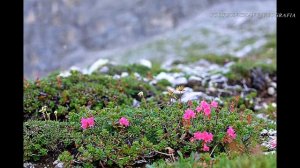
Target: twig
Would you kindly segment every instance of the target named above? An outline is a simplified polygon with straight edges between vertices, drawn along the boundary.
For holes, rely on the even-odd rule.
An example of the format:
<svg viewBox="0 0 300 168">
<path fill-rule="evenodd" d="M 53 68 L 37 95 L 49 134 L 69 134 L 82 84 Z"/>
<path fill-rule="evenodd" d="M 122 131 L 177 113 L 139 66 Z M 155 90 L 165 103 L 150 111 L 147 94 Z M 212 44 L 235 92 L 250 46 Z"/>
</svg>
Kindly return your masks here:
<svg viewBox="0 0 300 168">
<path fill-rule="evenodd" d="M 174 154 L 169 154 L 161 152 L 154 150 L 156 153 L 162 154 L 168 156 L 172 156 Z"/>
<path fill-rule="evenodd" d="M 211 157 L 214 151 L 218 144 L 219 146 L 219 143 L 218 143 L 217 143 L 210 154 L 210 158 Z"/>
<path fill-rule="evenodd" d="M 105 168 L 101 161 L 99 161 L 100 164 L 102 168 Z"/>
<path fill-rule="evenodd" d="M 174 163 L 175 161 L 175 159 L 174 154 L 169 154 L 161 152 L 154 150 L 155 152 L 161 154 L 171 157 L 171 158 L 173 161 Z"/>
</svg>

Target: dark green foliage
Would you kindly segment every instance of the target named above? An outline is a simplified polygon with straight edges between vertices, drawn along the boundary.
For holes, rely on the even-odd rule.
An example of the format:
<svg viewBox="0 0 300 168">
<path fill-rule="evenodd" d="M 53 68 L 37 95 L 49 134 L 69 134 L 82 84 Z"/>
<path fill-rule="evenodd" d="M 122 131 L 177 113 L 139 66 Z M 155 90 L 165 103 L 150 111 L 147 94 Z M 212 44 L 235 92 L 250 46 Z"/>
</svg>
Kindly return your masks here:
<svg viewBox="0 0 300 168">
<path fill-rule="evenodd" d="M 77 131 L 72 130 L 75 129 L 75 125 L 69 122 L 44 121 L 29 121 L 24 123 L 24 130 L 23 134 L 24 142 L 24 160 L 28 160 L 30 159 L 34 160 L 38 160 L 42 157 L 50 154 L 54 154 L 58 155 L 60 150 L 63 150 L 72 147 L 72 143 L 77 139 L 79 139 L 82 135 Z"/>
<path fill-rule="evenodd" d="M 154 102 L 143 102 L 140 108 L 135 108 L 124 106 L 117 106 L 112 102 L 106 108 L 99 110 L 95 110 L 81 109 L 79 113 L 70 112 L 68 122 L 40 121 L 31 121 L 25 122 L 25 129 L 24 133 L 25 139 L 24 148 L 26 155 L 26 159 L 38 159 L 39 156 L 43 156 L 50 153 L 56 153 L 69 149 L 76 148 L 78 152 L 74 158 L 82 163 L 96 165 L 100 160 L 102 164 L 110 166 L 116 166 L 135 165 L 138 160 L 145 158 L 150 161 L 156 158 L 153 155 L 156 151 L 167 152 L 166 147 L 170 147 L 176 151 L 180 151 L 184 154 L 188 154 L 194 151 L 201 151 L 201 143 L 197 142 L 189 142 L 195 131 L 206 131 L 214 133 L 214 141 L 208 145 L 212 148 L 217 145 L 213 153 L 214 156 L 221 152 L 230 152 L 232 149 L 223 142 L 227 127 L 231 126 L 235 128 L 237 135 L 236 143 L 241 145 L 245 148 L 244 153 L 258 141 L 258 132 L 267 126 L 261 124 L 261 121 L 253 119 L 250 125 L 245 117 L 253 114 L 250 110 L 246 110 L 242 113 L 238 112 L 229 112 L 227 105 L 221 109 L 219 113 L 213 110 L 210 120 L 204 118 L 203 114 L 198 114 L 197 118 L 192 120 L 189 128 L 183 125 L 182 120 L 183 113 L 188 107 L 184 104 L 183 106 L 177 103 L 160 109 Z M 86 130 L 82 130 L 80 122 L 81 117 L 95 116 L 95 126 Z M 130 123 L 129 127 L 121 127 L 117 121 L 122 117 L 126 117 Z M 58 148 L 56 144 L 63 144 L 64 148 Z M 69 144 L 73 144 L 72 148 L 67 148 Z M 195 108 L 196 102 L 194 102 L 193 108 Z M 38 146 L 39 150 L 34 146 Z M 245 140 L 248 136 L 249 139 Z"/>
<path fill-rule="evenodd" d="M 128 105 L 132 104 L 132 99 L 138 97 L 137 92 L 143 91 L 145 96 L 145 97 L 154 96 L 157 92 L 155 88 L 145 82 L 139 81 L 133 76 L 130 76 L 119 79 L 113 79 L 112 77 L 98 74 L 86 75 L 74 71 L 71 76 L 64 78 L 57 78 L 57 74 L 53 74 L 46 78 L 39 81 L 27 81 L 28 85 L 24 86 L 24 109 L 25 119 L 43 119 L 42 114 L 38 112 L 43 106 L 47 106 L 47 112 L 51 113 L 51 118 L 55 118 L 53 113 L 56 109 L 58 113 L 58 119 L 65 119 L 65 116 L 70 112 L 78 112 L 81 107 L 88 107 L 93 110 L 98 110 L 106 107 L 108 103 L 112 101 L 117 105 Z"/>
</svg>

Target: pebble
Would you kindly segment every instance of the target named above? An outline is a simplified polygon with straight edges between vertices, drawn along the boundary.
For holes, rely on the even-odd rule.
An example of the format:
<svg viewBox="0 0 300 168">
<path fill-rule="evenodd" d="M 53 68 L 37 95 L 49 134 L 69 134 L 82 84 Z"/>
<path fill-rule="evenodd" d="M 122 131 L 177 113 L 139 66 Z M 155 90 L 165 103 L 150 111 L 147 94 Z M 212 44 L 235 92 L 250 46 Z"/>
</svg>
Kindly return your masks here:
<svg viewBox="0 0 300 168">
<path fill-rule="evenodd" d="M 101 59 L 97 60 L 94 64 L 92 64 L 88 71 L 88 74 L 90 74 L 96 70 L 109 62 L 109 60 L 107 59 Z"/>
<path fill-rule="evenodd" d="M 72 76 L 70 75 L 72 74 L 68 71 L 63 71 L 65 72 L 61 72 L 59 75 L 59 76 L 64 77 Z"/>
<path fill-rule="evenodd" d="M 140 64 L 149 68 L 152 68 L 152 64 L 149 60 L 143 59 L 141 60 L 140 60 L 139 64 L 140 62 Z"/>
<path fill-rule="evenodd" d="M 156 80 L 160 80 L 165 79 L 169 81 L 169 82 L 173 84 L 175 79 L 174 77 L 164 72 L 162 72 L 158 74 L 155 78 Z"/>
<path fill-rule="evenodd" d="M 140 106 L 140 102 L 135 99 L 133 101 L 133 105 L 131 106 L 135 107 L 139 107 Z"/>
<path fill-rule="evenodd" d="M 23 166 L 25 168 L 35 168 L 34 164 L 33 164 L 29 162 L 28 163 L 24 163 Z"/>
<path fill-rule="evenodd" d="M 54 167 L 57 168 L 64 168 L 63 163 L 61 162 L 59 163 Z"/>
<path fill-rule="evenodd" d="M 113 79 L 120 79 L 120 75 L 116 74 L 113 76 Z"/>
<path fill-rule="evenodd" d="M 121 77 L 127 77 L 129 75 L 128 72 L 122 72 L 121 75 Z"/>
<path fill-rule="evenodd" d="M 99 71 L 99 72 L 104 73 L 108 73 L 109 72 L 109 68 L 106 66 L 102 67 Z"/>
<path fill-rule="evenodd" d="M 271 86 L 275 88 L 277 88 L 277 83 L 273 82 L 271 82 L 270 85 Z"/>
<path fill-rule="evenodd" d="M 194 76 L 190 76 L 188 80 L 190 82 L 196 82 L 194 81 L 199 82 L 202 80 L 200 77 Z"/>
<path fill-rule="evenodd" d="M 178 77 L 180 78 L 176 78 L 172 84 L 176 86 L 181 85 L 186 85 L 188 82 L 186 78 L 184 77 Z"/>
<path fill-rule="evenodd" d="M 274 95 L 275 93 L 275 89 L 273 87 L 269 87 L 268 90 L 268 94 L 270 95 Z"/>
<path fill-rule="evenodd" d="M 188 93 L 184 93 L 181 99 L 182 102 L 188 102 L 190 100 L 197 100 L 201 98 L 204 99 L 208 100 L 212 100 L 214 98 L 210 96 L 209 96 L 202 92 L 186 92 Z"/>
</svg>

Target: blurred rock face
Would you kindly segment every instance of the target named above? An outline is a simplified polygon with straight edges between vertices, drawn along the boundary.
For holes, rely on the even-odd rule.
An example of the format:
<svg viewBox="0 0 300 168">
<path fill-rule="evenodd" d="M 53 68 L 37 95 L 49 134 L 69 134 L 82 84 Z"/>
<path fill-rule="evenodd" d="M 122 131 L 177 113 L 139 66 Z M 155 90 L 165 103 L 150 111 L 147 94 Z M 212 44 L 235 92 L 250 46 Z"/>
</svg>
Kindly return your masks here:
<svg viewBox="0 0 300 168">
<path fill-rule="evenodd" d="M 173 58 L 183 56 L 186 48 L 197 47 L 202 50 L 196 53 L 213 52 L 220 55 L 231 54 L 230 50 L 243 49 L 239 52 L 235 52 L 233 55 L 241 56 L 250 51 L 262 45 L 263 37 L 267 34 L 275 32 L 276 23 L 276 19 L 264 18 L 259 19 L 257 18 L 214 18 L 210 16 L 210 12 L 240 12 L 244 11 L 253 12 L 276 12 L 276 0 L 270 0 L 150 0 L 125 0 L 119 1 L 103 0 L 27 0 L 24 3 L 24 74 L 25 78 L 33 78 L 37 76 L 44 76 L 55 70 L 62 70 L 67 69 L 74 65 L 82 67 L 90 65 L 99 58 L 107 58 L 116 60 L 122 63 L 128 63 L 138 58 L 151 59 L 159 59 L 161 63 L 167 60 L 163 57 Z M 139 45 L 157 37 L 157 35 L 164 40 L 157 44 L 142 47 L 138 48 L 139 52 L 130 49 L 130 46 Z M 249 41 L 249 37 L 251 41 L 259 43 L 253 47 L 247 46 L 238 46 L 244 41 Z M 166 32 L 170 34 L 166 36 L 162 34 Z M 158 46 L 154 48 L 148 46 Z M 123 52 L 123 50 L 128 50 L 128 52 Z"/>
<path fill-rule="evenodd" d="M 87 50 L 91 51 L 98 50 L 111 49 L 119 46 L 123 46 L 166 31 L 174 28 L 184 19 L 197 13 L 202 9 L 219 0 L 205 0 L 201 1 L 187 0 L 153 0 L 149 1 L 139 0 L 124 0 L 120 1 L 102 0 L 87 0 L 83 1 L 79 0 L 26 0 L 24 3 L 24 72 L 25 77 L 32 77 L 38 74 L 42 76 L 56 69 L 64 68 L 68 67 L 84 58 L 84 56 L 67 62 L 60 62 L 64 57 L 68 57 L 68 53 L 83 50 Z"/>
</svg>

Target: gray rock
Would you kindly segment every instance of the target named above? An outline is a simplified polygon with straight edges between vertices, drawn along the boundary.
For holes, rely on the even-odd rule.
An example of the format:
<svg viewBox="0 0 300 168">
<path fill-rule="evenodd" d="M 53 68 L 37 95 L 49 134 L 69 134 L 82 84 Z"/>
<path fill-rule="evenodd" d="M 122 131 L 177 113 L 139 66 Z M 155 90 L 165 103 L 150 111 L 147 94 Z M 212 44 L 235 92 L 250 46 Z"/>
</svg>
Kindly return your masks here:
<svg viewBox="0 0 300 168">
<path fill-rule="evenodd" d="M 149 68 L 152 68 L 152 64 L 149 60 L 143 59 L 141 60 L 140 60 L 139 64 L 140 62 L 140 64 Z"/>
<path fill-rule="evenodd" d="M 134 76 L 138 78 L 138 79 L 141 78 L 140 74 L 136 72 L 134 72 Z"/>
<path fill-rule="evenodd" d="M 109 72 L 109 68 L 106 66 L 102 67 L 99 71 L 99 72 L 104 73 L 108 73 Z"/>
<path fill-rule="evenodd" d="M 133 105 L 131 106 L 135 107 L 139 107 L 140 106 L 140 102 L 135 99 L 133 101 Z"/>
<path fill-rule="evenodd" d="M 276 91 L 275 90 L 273 87 L 269 87 L 268 90 L 268 94 L 270 95 L 274 95 Z"/>
<path fill-rule="evenodd" d="M 150 81 L 149 84 L 153 85 L 157 84 L 157 80 L 154 79 Z"/>
<path fill-rule="evenodd" d="M 258 110 L 262 109 L 262 106 L 258 105 L 255 105 L 254 108 L 254 110 L 258 111 Z"/>
<path fill-rule="evenodd" d="M 109 60 L 107 59 L 98 59 L 96 62 L 91 65 L 88 71 L 88 74 L 90 74 L 98 69 L 109 62 Z"/>
<path fill-rule="evenodd" d="M 189 87 L 185 87 L 184 90 L 185 93 L 188 93 L 193 92 L 193 89 Z"/>
<path fill-rule="evenodd" d="M 229 68 L 236 63 L 234 62 L 229 62 L 225 64 L 224 67 Z"/>
<path fill-rule="evenodd" d="M 277 83 L 273 82 L 271 82 L 270 85 L 271 86 L 275 88 L 277 88 Z"/>
<path fill-rule="evenodd" d="M 58 163 L 55 167 L 56 168 L 64 168 L 64 166 L 62 162 Z"/>
<path fill-rule="evenodd" d="M 188 102 L 190 100 L 197 100 L 201 98 L 204 99 L 209 100 L 213 99 L 213 98 L 209 96 L 202 92 L 186 92 L 188 93 L 184 93 L 181 99 L 182 102 Z"/>
<path fill-rule="evenodd" d="M 220 74 L 215 74 L 211 76 L 210 79 L 213 80 L 218 79 L 222 77 Z"/>
<path fill-rule="evenodd" d="M 55 160 L 53 163 L 53 165 L 57 165 L 59 162 L 59 160 Z"/>
<path fill-rule="evenodd" d="M 71 75 L 70 71 L 65 71 L 63 72 L 62 72 L 58 75 L 62 77 L 67 77 Z"/>
<path fill-rule="evenodd" d="M 173 85 L 177 86 L 180 85 L 186 85 L 188 82 L 186 78 L 184 77 L 178 77 L 180 78 L 176 78 L 173 83 Z"/>
<path fill-rule="evenodd" d="M 113 79 L 120 79 L 122 77 L 119 75 L 115 74 L 113 77 Z"/>
<path fill-rule="evenodd" d="M 158 74 L 155 78 L 156 80 L 160 80 L 165 79 L 169 81 L 169 82 L 173 84 L 175 80 L 175 78 L 171 75 L 164 72 L 162 72 Z"/>
<path fill-rule="evenodd" d="M 35 168 L 34 164 L 33 164 L 29 162 L 25 163 L 23 165 L 24 168 Z"/>
<path fill-rule="evenodd" d="M 128 72 L 122 72 L 121 75 L 121 77 L 127 77 L 129 75 Z"/>
<path fill-rule="evenodd" d="M 190 76 L 188 80 L 190 82 L 201 82 L 202 79 L 200 77 L 194 76 Z"/>
<path fill-rule="evenodd" d="M 70 66 L 70 71 L 77 71 L 81 72 L 81 69 L 80 68 L 76 66 L 72 66 L 71 68 Z"/>
</svg>

